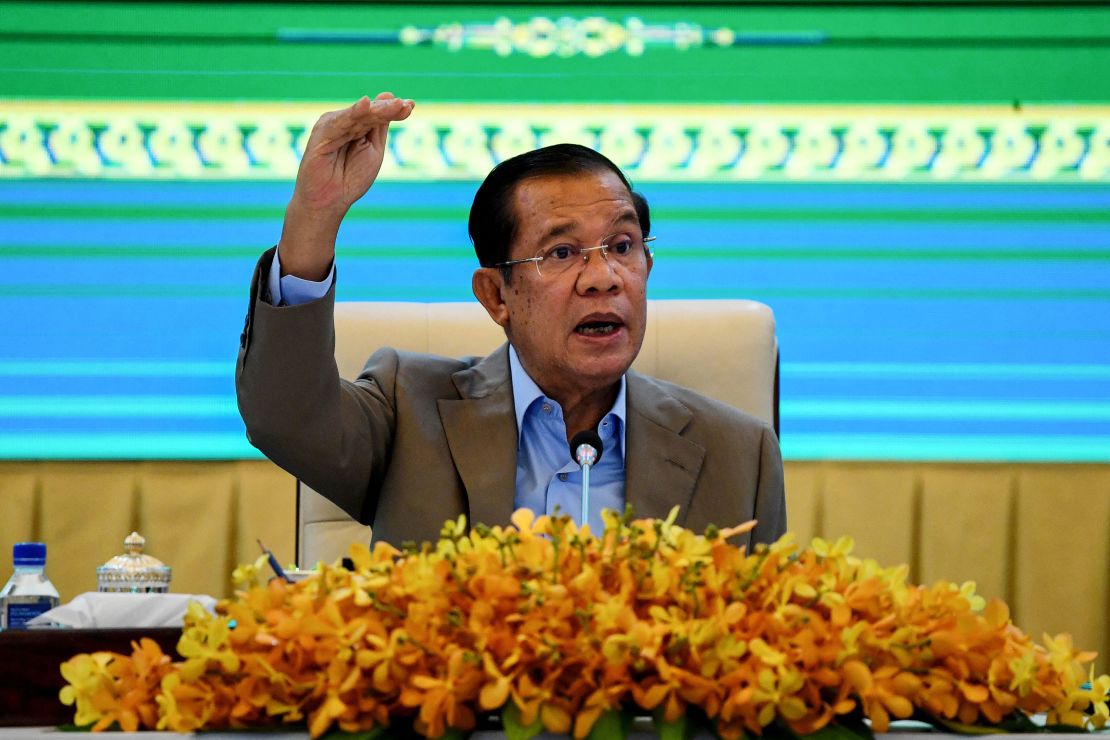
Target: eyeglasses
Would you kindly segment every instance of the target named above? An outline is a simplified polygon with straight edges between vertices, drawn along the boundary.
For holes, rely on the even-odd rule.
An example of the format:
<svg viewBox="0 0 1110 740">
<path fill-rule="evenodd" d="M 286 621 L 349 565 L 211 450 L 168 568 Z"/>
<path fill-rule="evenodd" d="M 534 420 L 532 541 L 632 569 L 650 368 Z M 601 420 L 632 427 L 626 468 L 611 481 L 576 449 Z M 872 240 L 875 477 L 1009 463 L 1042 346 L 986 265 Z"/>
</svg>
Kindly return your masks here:
<svg viewBox="0 0 1110 740">
<path fill-rule="evenodd" d="M 558 276 L 576 267 L 582 270 L 592 252 L 599 252 L 609 261 L 632 271 L 639 271 L 647 266 L 647 258 L 653 256 L 655 250 L 647 246 L 657 237 L 641 237 L 623 233 L 608 236 L 597 246 L 583 248 L 567 244 L 559 244 L 539 251 L 534 257 L 512 260 L 494 264 L 493 267 L 504 268 L 519 264 L 533 263 L 539 275 L 547 277 Z"/>
</svg>

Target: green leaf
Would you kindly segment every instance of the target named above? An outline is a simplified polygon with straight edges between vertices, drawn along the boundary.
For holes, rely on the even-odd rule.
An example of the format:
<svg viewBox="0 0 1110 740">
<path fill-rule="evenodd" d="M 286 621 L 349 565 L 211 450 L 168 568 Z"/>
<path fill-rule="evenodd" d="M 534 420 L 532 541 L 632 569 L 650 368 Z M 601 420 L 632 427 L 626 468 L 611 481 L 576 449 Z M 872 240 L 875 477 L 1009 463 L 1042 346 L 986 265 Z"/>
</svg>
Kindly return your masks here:
<svg viewBox="0 0 1110 740">
<path fill-rule="evenodd" d="M 802 736 L 806 740 L 875 740 L 874 735 L 870 727 L 863 723 L 842 723 L 832 722 L 816 732 Z"/>
<path fill-rule="evenodd" d="M 663 717 L 663 711 L 661 707 L 657 707 L 653 713 L 654 725 L 659 740 L 691 740 L 695 733 L 695 723 L 688 715 L 684 715 L 674 722 L 666 722 Z"/>
<path fill-rule="evenodd" d="M 661 740 L 692 740 L 696 737 L 703 736 L 709 736 L 717 740 L 721 740 L 717 728 L 716 719 L 708 717 L 698 706 L 688 706 L 684 714 L 677 722 L 667 723 L 663 717 L 664 711 L 662 707 L 657 707 L 652 716 L 654 730 Z M 750 738 L 749 734 L 745 733 L 742 738 Z M 646 727 L 642 729 L 651 732 Z"/>
<path fill-rule="evenodd" d="M 544 729 L 538 713 L 534 722 L 527 726 L 523 725 L 521 719 L 521 713 L 515 702 L 510 700 L 505 706 L 501 715 L 506 740 L 529 740 Z"/>
<path fill-rule="evenodd" d="M 469 737 L 471 733 L 454 728 L 448 727 L 443 735 L 438 740 L 465 740 Z"/>
<path fill-rule="evenodd" d="M 1034 722 L 1029 716 L 1018 710 L 1003 718 L 998 726 L 1010 733 L 1021 733 L 1038 732 L 1043 731 L 1043 727 Z M 1074 732 L 1076 728 L 1071 728 L 1070 731 Z"/>
<path fill-rule="evenodd" d="M 91 729 L 95 722 L 93 722 L 86 725 L 78 725 L 71 723 L 57 726 L 57 731 L 62 732 L 91 732 Z"/>
<path fill-rule="evenodd" d="M 935 726 L 953 733 L 965 735 L 979 735 L 1008 734 L 1007 730 L 999 726 L 983 725 L 969 725 L 957 721 L 945 719 L 940 717 L 933 717 L 929 722 Z"/>
<path fill-rule="evenodd" d="M 763 728 L 763 733 L 762 737 L 766 740 L 798 740 L 799 736 L 783 721 L 777 717 L 771 723 Z"/>
<path fill-rule="evenodd" d="M 627 740 L 633 717 L 631 711 L 610 710 L 602 714 L 595 723 L 587 736 L 587 740 Z"/>
</svg>

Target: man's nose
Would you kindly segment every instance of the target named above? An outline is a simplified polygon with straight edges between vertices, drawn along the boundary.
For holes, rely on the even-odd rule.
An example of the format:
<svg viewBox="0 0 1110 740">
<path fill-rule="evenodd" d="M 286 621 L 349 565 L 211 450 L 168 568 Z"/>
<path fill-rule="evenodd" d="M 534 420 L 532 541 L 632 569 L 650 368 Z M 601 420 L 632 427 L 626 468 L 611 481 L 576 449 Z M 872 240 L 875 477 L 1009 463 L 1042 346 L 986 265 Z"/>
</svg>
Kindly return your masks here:
<svg viewBox="0 0 1110 740">
<path fill-rule="evenodd" d="M 606 292 L 618 290 L 621 285 L 621 279 L 618 272 L 611 263 L 606 249 L 602 248 L 582 254 L 585 261 L 578 278 L 577 285 L 580 292 L 589 292 L 593 291 Z"/>
</svg>

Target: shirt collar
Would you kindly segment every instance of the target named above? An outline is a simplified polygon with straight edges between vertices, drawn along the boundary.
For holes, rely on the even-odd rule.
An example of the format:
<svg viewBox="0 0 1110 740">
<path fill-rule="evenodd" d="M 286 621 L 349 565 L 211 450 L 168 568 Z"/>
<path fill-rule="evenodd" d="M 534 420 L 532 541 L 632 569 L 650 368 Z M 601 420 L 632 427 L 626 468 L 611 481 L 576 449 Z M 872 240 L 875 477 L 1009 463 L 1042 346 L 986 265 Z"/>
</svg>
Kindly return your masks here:
<svg viewBox="0 0 1110 740">
<path fill-rule="evenodd" d="M 546 397 L 543 392 L 523 367 L 514 348 L 510 343 L 508 350 L 515 412 L 518 434 L 518 446 L 522 435 L 524 417 L 528 409 L 537 399 Z M 622 451 L 625 446 L 626 412 L 626 378 L 622 374 L 617 398 L 607 415 L 612 414 L 620 420 L 621 446 Z"/>
</svg>

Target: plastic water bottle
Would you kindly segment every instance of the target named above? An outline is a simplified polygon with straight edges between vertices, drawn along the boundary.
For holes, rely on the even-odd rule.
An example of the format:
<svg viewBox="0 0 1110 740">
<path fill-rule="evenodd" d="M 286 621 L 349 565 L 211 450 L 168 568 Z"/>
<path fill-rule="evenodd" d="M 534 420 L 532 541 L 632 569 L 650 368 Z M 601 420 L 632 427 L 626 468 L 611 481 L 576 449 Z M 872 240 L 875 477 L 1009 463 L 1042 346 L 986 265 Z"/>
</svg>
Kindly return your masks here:
<svg viewBox="0 0 1110 740">
<path fill-rule="evenodd" d="M 27 621 L 57 606 L 59 602 L 59 593 L 44 573 L 46 557 L 46 544 L 39 542 L 26 542 L 13 545 L 14 572 L 0 593 L 0 630 L 13 629 L 25 629 Z"/>
</svg>

